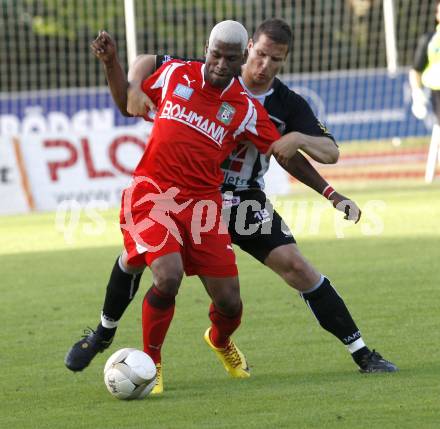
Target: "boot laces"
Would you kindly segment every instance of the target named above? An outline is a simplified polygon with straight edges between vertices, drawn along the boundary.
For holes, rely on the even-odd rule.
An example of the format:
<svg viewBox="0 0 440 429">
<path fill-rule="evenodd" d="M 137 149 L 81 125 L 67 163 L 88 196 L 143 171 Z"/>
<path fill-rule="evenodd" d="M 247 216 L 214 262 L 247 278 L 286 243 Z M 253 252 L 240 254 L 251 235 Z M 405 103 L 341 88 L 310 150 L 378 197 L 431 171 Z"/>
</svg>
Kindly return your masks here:
<svg viewBox="0 0 440 429">
<path fill-rule="evenodd" d="M 223 354 L 224 354 L 225 358 L 231 366 L 235 368 L 241 365 L 242 361 L 240 356 L 234 344 L 231 340 L 224 350 Z"/>
</svg>

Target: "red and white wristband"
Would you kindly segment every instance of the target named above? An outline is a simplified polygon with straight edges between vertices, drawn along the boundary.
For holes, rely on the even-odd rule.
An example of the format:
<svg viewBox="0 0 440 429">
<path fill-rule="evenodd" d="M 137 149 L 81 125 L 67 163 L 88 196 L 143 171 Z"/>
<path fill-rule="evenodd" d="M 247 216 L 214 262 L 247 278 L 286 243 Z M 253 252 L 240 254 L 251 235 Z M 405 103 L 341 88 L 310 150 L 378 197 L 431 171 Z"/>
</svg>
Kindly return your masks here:
<svg viewBox="0 0 440 429">
<path fill-rule="evenodd" d="M 326 199 L 330 199 L 331 195 L 336 192 L 335 191 L 333 187 L 329 185 L 327 185 L 322 192 L 322 194 Z"/>
</svg>

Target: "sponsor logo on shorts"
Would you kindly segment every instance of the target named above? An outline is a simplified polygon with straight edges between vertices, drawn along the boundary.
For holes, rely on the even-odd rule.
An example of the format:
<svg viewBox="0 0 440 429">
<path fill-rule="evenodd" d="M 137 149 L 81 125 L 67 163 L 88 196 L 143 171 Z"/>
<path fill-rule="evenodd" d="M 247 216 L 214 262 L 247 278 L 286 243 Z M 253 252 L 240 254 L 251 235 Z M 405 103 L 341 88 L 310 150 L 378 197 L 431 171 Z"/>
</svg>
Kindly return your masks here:
<svg viewBox="0 0 440 429">
<path fill-rule="evenodd" d="M 241 198 L 238 196 L 233 196 L 232 198 L 224 196 L 222 202 L 222 206 L 224 209 L 239 205 L 241 201 Z"/>
<path fill-rule="evenodd" d="M 266 209 L 261 209 L 263 210 L 259 210 L 254 213 L 254 216 L 257 221 L 257 224 L 263 224 L 267 222 L 270 222 L 271 220 L 269 211 Z"/>
</svg>

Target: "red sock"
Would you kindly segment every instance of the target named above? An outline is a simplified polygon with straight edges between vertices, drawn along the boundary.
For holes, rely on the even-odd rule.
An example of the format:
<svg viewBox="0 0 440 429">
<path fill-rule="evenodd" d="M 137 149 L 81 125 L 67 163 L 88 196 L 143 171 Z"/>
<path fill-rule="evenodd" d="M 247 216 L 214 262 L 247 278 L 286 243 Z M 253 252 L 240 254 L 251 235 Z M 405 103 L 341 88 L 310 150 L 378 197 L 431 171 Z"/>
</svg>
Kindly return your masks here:
<svg viewBox="0 0 440 429">
<path fill-rule="evenodd" d="M 236 315 L 231 317 L 219 312 L 216 308 L 213 303 L 211 303 L 209 313 L 209 317 L 212 323 L 211 327 L 210 336 L 211 341 L 215 347 L 222 348 L 226 347 L 228 345 L 230 337 L 235 330 L 237 329 L 241 322 L 242 308 L 242 304 L 239 311 Z"/>
<path fill-rule="evenodd" d="M 142 313 L 143 342 L 144 346 L 144 351 L 152 358 L 155 363 L 161 363 L 161 348 L 173 317 L 175 305 L 175 297 L 167 295 L 161 292 L 153 285 L 147 292 L 143 300 Z"/>
</svg>

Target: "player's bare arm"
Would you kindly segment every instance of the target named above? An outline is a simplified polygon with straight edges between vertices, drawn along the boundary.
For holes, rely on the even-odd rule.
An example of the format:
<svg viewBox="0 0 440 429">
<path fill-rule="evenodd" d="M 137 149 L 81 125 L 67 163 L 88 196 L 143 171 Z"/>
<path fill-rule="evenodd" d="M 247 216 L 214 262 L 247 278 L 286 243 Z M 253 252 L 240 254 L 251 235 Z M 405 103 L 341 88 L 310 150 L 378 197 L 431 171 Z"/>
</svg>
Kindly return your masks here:
<svg viewBox="0 0 440 429">
<path fill-rule="evenodd" d="M 311 157 L 314 160 L 320 163 L 327 164 L 333 164 L 337 162 L 339 157 L 339 150 L 336 144 L 331 138 L 324 136 L 313 136 L 298 132 L 297 131 L 286 134 L 294 143 L 301 150 Z"/>
<path fill-rule="evenodd" d="M 114 101 L 123 116 L 131 116 L 127 110 L 127 93 L 128 83 L 125 72 L 121 64 L 117 55 L 116 43 L 110 35 L 105 31 L 101 30 L 95 40 L 91 43 L 90 47 L 94 55 L 103 63 L 105 75 Z"/>
<path fill-rule="evenodd" d="M 283 168 L 293 177 L 320 194 L 323 195 L 324 191 L 331 186 L 310 163 L 302 153 L 296 151 L 296 153 Z M 344 218 L 348 220 L 353 220 L 356 224 L 360 219 L 361 215 L 361 211 L 355 202 L 336 191 L 334 191 L 325 197 L 332 202 L 333 206 L 345 214 Z M 345 201 L 345 204 L 339 204 Z M 345 206 L 349 207 L 347 211 Z"/>
<path fill-rule="evenodd" d="M 300 149 L 299 142 L 291 138 L 290 133 L 284 135 L 273 143 L 269 148 L 265 155 L 268 160 L 273 155 L 276 159 L 282 166 L 287 165 L 290 159 L 297 153 L 298 149 Z"/>
<path fill-rule="evenodd" d="M 155 111 L 155 106 L 151 99 L 141 90 L 141 83 L 154 72 L 156 68 L 156 55 L 143 54 L 138 56 L 130 67 L 128 74 L 128 79 L 129 83 L 127 95 L 127 111 L 134 116 L 145 116 L 150 111 Z"/>
<path fill-rule="evenodd" d="M 267 154 L 268 159 L 273 154 L 281 165 L 287 165 L 288 162 L 297 150 L 301 150 L 307 154 L 313 159 L 318 162 L 327 164 L 336 163 L 339 157 L 339 151 L 333 140 L 324 136 L 311 136 L 297 132 L 291 132 L 286 134 L 277 142 L 277 146 L 272 145 Z"/>
</svg>

